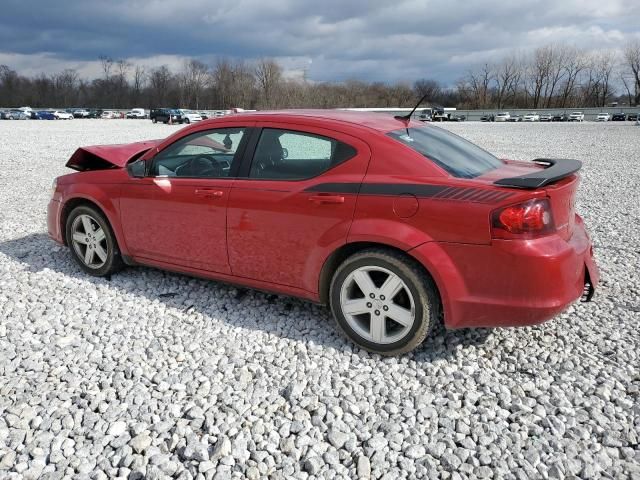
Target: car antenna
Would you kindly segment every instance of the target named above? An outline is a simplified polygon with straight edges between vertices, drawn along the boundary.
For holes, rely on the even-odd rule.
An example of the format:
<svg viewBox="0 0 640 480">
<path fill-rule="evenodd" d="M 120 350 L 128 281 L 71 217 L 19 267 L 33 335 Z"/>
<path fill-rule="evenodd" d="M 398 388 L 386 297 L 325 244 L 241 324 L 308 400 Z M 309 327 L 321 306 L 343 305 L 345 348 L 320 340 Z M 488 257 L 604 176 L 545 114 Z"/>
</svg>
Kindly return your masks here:
<svg viewBox="0 0 640 480">
<path fill-rule="evenodd" d="M 409 121 L 416 110 L 420 105 L 427 97 L 430 94 L 425 94 L 418 102 L 408 115 L 398 115 L 394 116 L 395 119 L 408 122 Z"/>
</svg>

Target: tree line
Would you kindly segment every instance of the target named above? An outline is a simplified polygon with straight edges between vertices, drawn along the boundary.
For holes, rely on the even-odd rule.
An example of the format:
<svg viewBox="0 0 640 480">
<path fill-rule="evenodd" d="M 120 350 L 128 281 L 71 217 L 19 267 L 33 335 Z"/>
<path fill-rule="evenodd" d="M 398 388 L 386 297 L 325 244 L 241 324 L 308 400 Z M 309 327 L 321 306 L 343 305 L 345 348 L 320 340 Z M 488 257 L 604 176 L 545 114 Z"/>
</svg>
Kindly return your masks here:
<svg viewBox="0 0 640 480">
<path fill-rule="evenodd" d="M 76 70 L 68 69 L 52 74 L 42 73 L 36 76 L 24 76 L 5 65 L 0 65 L 0 106 L 119 108 L 170 106 L 209 110 L 239 107 L 250 109 L 293 108 L 382 107 L 406 107 L 414 105 L 418 97 L 425 96 L 427 105 L 473 109 L 498 108 L 601 107 L 614 100 L 631 105 L 640 105 L 640 41 L 629 41 L 620 53 L 612 50 L 588 51 L 565 45 L 547 45 L 525 54 L 515 52 L 494 63 L 487 63 L 469 70 L 453 86 L 446 86 L 434 79 L 425 78 L 410 82 L 387 83 L 352 80 L 341 82 L 314 82 L 301 78 L 290 78 L 275 59 L 264 58 L 252 63 L 239 60 L 219 59 L 211 66 L 195 59 L 186 60 L 179 71 L 172 71 L 165 65 L 149 68 L 104 56 L 100 57 L 101 75 L 91 80 L 81 78 Z"/>
</svg>

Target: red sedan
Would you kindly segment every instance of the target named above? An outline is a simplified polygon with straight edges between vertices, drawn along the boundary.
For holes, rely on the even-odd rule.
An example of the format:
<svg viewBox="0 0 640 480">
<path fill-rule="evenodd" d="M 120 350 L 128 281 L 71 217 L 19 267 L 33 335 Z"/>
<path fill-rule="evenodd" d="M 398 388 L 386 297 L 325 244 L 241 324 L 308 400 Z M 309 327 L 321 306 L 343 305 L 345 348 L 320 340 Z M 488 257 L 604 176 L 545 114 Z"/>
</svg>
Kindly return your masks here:
<svg viewBox="0 0 640 480">
<path fill-rule="evenodd" d="M 330 305 L 340 329 L 362 348 L 387 355 L 411 351 L 423 341 L 440 321 L 448 328 L 533 325 L 553 317 L 577 299 L 589 300 L 599 279 L 590 241 L 582 220 L 574 211 L 580 161 L 568 160 L 504 161 L 450 132 L 434 126 L 379 114 L 326 110 L 245 113 L 201 122 L 181 130 L 166 139 L 129 144 L 78 148 L 66 165 L 79 172 L 57 178 L 48 211 L 48 231 L 55 241 L 67 245 L 82 269 L 95 276 L 109 275 L 126 265 L 146 265 L 295 296 Z"/>
</svg>

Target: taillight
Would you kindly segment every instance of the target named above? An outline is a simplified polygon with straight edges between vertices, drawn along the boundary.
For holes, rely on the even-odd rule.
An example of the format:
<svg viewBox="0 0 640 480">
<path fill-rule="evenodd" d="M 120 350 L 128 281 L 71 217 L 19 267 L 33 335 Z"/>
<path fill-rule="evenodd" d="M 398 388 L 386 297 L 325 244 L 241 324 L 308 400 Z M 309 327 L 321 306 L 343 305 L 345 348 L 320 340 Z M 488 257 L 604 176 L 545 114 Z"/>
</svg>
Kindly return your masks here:
<svg viewBox="0 0 640 480">
<path fill-rule="evenodd" d="M 492 238 L 515 239 L 532 238 L 547 235 L 555 231 L 555 227 L 550 204 L 548 199 L 534 199 L 526 202 L 501 208 L 493 212 L 491 216 Z"/>
</svg>

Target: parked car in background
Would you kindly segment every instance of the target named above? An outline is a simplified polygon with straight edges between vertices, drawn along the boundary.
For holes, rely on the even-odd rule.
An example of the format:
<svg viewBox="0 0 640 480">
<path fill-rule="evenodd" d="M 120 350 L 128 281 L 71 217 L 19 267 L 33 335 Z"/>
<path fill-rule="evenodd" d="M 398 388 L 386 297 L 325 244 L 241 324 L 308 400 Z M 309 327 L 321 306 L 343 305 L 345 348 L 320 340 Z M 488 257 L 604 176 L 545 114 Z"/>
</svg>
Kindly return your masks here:
<svg viewBox="0 0 640 480">
<path fill-rule="evenodd" d="M 561 113 L 563 114 L 556 114 L 552 117 L 552 121 L 555 122 L 564 122 L 569 120 L 569 116 L 565 113 Z"/>
<path fill-rule="evenodd" d="M 144 109 L 142 108 L 134 108 L 132 109 L 126 113 L 125 117 L 128 119 L 145 119 L 146 117 L 146 113 Z"/>
<path fill-rule="evenodd" d="M 37 113 L 36 111 L 37 119 L 42 120 L 55 120 L 57 119 L 55 115 L 54 115 L 52 111 L 38 111 Z"/>
<path fill-rule="evenodd" d="M 573 121 L 582 122 L 584 121 L 584 113 L 582 112 L 572 112 L 569 116 L 568 121 L 573 122 Z"/>
<path fill-rule="evenodd" d="M 90 113 L 89 110 L 85 109 L 74 109 L 72 113 L 75 119 L 76 118 L 89 118 Z"/>
<path fill-rule="evenodd" d="M 93 119 L 97 119 L 102 117 L 101 116 L 103 111 L 102 109 L 90 109 L 87 118 Z"/>
<path fill-rule="evenodd" d="M 200 115 L 202 119 L 202 120 L 206 120 L 210 118 L 210 115 L 206 112 L 200 111 L 202 112 L 198 112 Z"/>
<path fill-rule="evenodd" d="M 31 118 L 30 115 L 21 110 L 17 109 L 10 109 L 8 113 L 8 119 L 13 120 L 26 120 Z"/>
<path fill-rule="evenodd" d="M 462 138 L 435 126 L 373 113 L 326 110 L 238 114 L 220 121 L 211 120 L 187 127 L 162 140 L 78 148 L 65 165 L 78 172 L 56 178 L 48 208 L 48 235 L 66 247 L 79 268 L 91 276 L 108 277 L 127 265 L 145 265 L 300 297 L 330 306 L 339 328 L 362 348 L 385 355 L 401 354 L 413 350 L 439 328 L 533 326 L 557 315 L 578 299 L 591 300 L 599 279 L 591 241 L 575 208 L 580 161 L 563 159 L 516 162 L 500 159 Z M 323 321 L 314 328 L 327 328 Z"/>
<path fill-rule="evenodd" d="M 480 120 L 483 122 L 494 122 L 495 120 L 495 116 L 492 114 L 486 114 L 482 116 Z"/>
<path fill-rule="evenodd" d="M 521 122 L 523 118 L 522 115 L 513 115 L 506 121 L 511 122 Z"/>
<path fill-rule="evenodd" d="M 156 109 L 151 109 L 149 117 L 153 123 L 161 122 L 163 123 L 167 123 L 171 120 L 172 123 L 183 123 L 182 117 L 180 113 L 177 109 L 161 108 Z"/>
<path fill-rule="evenodd" d="M 511 117 L 509 113 L 510 112 L 500 112 L 495 115 L 495 122 L 508 122 Z"/>
<path fill-rule="evenodd" d="M 2 110 L 4 111 L 0 111 L 0 119 L 5 120 L 10 120 L 10 112 L 6 111 Z"/>
<path fill-rule="evenodd" d="M 611 121 L 611 116 L 610 114 L 605 112 L 602 112 L 598 114 L 596 118 L 596 121 L 601 122 Z"/>
<path fill-rule="evenodd" d="M 112 119 L 119 118 L 119 114 L 116 112 L 108 110 L 104 110 L 106 111 L 103 111 L 100 118 L 105 119 Z"/>
<path fill-rule="evenodd" d="M 543 114 L 539 116 L 539 121 L 542 122 L 551 122 L 553 117 L 551 114 Z"/>
<path fill-rule="evenodd" d="M 449 121 L 456 122 L 461 122 L 466 121 L 466 116 L 461 114 L 450 115 Z"/>
<path fill-rule="evenodd" d="M 623 113 L 617 112 L 619 113 L 616 113 L 612 114 L 611 119 L 613 121 L 625 121 L 626 119 L 626 115 Z"/>
<path fill-rule="evenodd" d="M 68 112 L 60 110 L 55 110 L 51 112 L 57 120 L 71 120 L 74 118 L 72 114 Z"/>
<path fill-rule="evenodd" d="M 630 121 L 636 121 L 640 118 L 638 114 L 636 113 L 631 113 L 627 115 L 627 120 Z"/>
<path fill-rule="evenodd" d="M 536 122 L 540 120 L 539 115 L 535 112 L 531 112 L 524 115 L 523 120 L 525 122 Z"/>
<path fill-rule="evenodd" d="M 432 120 L 432 110 L 430 109 L 423 109 L 418 118 L 420 121 L 425 122 L 431 122 Z M 223 112 L 215 112 L 216 117 L 220 113 L 222 114 L 219 116 L 224 116 Z"/>
<path fill-rule="evenodd" d="M 182 109 L 178 109 L 179 114 L 180 113 L 183 123 L 189 124 L 192 123 L 198 122 L 203 120 L 199 113 L 192 110 Z"/>
</svg>

